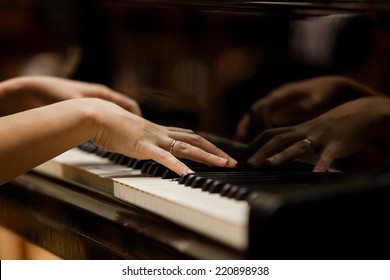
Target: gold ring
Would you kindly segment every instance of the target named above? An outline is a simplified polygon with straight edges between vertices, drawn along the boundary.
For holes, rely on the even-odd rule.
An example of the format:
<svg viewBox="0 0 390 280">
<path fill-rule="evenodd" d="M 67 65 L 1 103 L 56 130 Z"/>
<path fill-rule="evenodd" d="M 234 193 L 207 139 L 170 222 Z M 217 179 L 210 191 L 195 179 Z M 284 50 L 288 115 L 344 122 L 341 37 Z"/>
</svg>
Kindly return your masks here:
<svg viewBox="0 0 390 280">
<path fill-rule="evenodd" d="M 173 140 L 173 141 L 170 146 L 169 151 L 172 155 L 173 154 L 173 150 L 175 143 L 176 145 L 177 140 Z"/>
</svg>

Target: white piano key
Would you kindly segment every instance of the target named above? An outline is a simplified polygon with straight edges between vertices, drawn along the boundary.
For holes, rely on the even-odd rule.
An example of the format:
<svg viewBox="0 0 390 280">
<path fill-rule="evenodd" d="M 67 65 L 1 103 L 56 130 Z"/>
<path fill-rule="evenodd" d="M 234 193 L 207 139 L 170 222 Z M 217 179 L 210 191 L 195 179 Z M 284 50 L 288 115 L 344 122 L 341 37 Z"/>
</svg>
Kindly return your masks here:
<svg viewBox="0 0 390 280">
<path fill-rule="evenodd" d="M 239 249 L 244 249 L 247 244 L 247 231 L 248 225 L 249 207 L 246 201 L 238 201 L 224 197 L 222 197 L 218 194 L 213 194 L 179 184 L 175 181 L 159 178 L 114 178 L 114 190 L 118 187 L 118 198 L 153 212 L 171 220 L 179 224 L 209 236 Z"/>
</svg>

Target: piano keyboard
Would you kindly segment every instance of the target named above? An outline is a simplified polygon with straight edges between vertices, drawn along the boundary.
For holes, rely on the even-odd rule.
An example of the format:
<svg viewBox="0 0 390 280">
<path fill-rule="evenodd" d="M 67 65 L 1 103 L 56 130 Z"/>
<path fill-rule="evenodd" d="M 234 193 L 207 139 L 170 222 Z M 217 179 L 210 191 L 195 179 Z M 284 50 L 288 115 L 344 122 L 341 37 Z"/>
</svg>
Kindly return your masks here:
<svg viewBox="0 0 390 280">
<path fill-rule="evenodd" d="M 36 172 L 68 181 L 80 183 L 97 188 L 115 196 L 119 199 L 152 212 L 178 224 L 238 250 L 245 250 L 248 245 L 250 207 L 247 198 L 254 192 L 262 192 L 266 194 L 306 191 L 328 186 L 330 182 L 334 183 L 341 182 L 349 177 L 344 173 L 320 174 L 311 172 L 309 167 L 298 172 L 293 166 L 283 168 L 272 172 L 262 169 L 236 168 L 217 168 L 207 167 L 200 164 L 190 167 L 197 173 L 178 176 L 161 165 L 149 160 L 135 160 L 122 155 L 111 153 L 97 147 L 93 143 L 87 142 L 78 148 L 72 149 L 45 163 L 35 168 Z"/>
<path fill-rule="evenodd" d="M 142 166 L 139 161 L 134 161 L 133 166 L 139 164 L 136 168 L 115 163 L 105 155 L 98 156 L 94 153 L 88 153 L 76 148 L 68 151 L 34 169 L 36 172 L 65 180 L 89 185 L 110 193 L 120 199 L 145 209 L 201 234 L 241 250 L 247 246 L 247 234 L 249 210 L 247 202 L 226 198 L 222 198 L 217 194 L 208 193 L 197 188 L 183 187 L 176 178 L 164 179 L 160 177 L 155 177 L 142 173 Z M 152 162 L 143 160 L 144 164 Z"/>
</svg>

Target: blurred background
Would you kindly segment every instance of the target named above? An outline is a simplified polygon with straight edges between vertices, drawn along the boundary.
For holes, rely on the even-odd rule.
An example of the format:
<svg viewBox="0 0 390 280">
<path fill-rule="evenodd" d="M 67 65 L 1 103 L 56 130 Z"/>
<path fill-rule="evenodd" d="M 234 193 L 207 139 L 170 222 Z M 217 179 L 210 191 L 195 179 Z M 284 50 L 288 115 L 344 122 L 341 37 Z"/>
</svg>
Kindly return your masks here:
<svg viewBox="0 0 390 280">
<path fill-rule="evenodd" d="M 307 1 L 278 3 L 255 1 L 162 1 L 55 0 L 0 0 L 0 81 L 22 75 L 49 75 L 105 84 L 135 99 L 140 103 L 144 117 L 161 124 L 180 126 L 210 133 L 232 139 L 237 122 L 255 100 L 277 87 L 289 82 L 322 75 L 338 74 L 353 78 L 384 93 L 390 94 L 390 50 L 389 5 L 371 6 L 374 1 Z M 0 227 L 0 259 L 47 259 L 56 257 L 24 241 L 6 229 Z"/>
</svg>

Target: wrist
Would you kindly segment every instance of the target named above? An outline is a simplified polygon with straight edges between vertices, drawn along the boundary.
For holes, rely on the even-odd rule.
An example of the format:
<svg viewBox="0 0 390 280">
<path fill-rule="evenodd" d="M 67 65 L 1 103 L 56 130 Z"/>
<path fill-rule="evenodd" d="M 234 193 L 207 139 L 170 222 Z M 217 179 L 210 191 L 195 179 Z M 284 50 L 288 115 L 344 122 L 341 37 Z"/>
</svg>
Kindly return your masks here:
<svg viewBox="0 0 390 280">
<path fill-rule="evenodd" d="M 106 111 L 104 107 L 105 102 L 99 99 L 95 98 L 83 98 L 77 99 L 68 100 L 68 102 L 74 102 L 79 109 L 80 117 L 80 121 L 82 125 L 87 133 L 89 139 L 87 140 L 92 140 L 96 138 L 96 136 L 104 125 L 104 116 Z"/>
<path fill-rule="evenodd" d="M 72 99 L 80 105 L 82 113 L 82 119 L 83 125 L 88 131 L 88 140 L 91 140 L 104 146 L 103 139 L 104 139 L 108 129 L 110 129 L 110 122 L 111 124 L 116 115 L 122 108 L 110 102 L 97 98 L 83 98 L 79 99 Z"/>
</svg>

